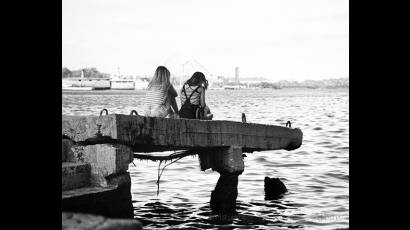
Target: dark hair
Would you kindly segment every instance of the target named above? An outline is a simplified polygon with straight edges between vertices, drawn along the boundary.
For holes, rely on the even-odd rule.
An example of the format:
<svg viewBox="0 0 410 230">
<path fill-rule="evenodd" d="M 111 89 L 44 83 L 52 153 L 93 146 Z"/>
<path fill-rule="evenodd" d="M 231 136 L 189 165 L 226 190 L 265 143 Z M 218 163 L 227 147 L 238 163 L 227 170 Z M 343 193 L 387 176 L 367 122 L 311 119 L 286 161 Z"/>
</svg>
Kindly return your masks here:
<svg viewBox="0 0 410 230">
<path fill-rule="evenodd" d="M 187 84 L 190 86 L 200 86 L 202 84 L 205 89 L 207 89 L 208 83 L 208 82 L 205 77 L 205 75 L 201 72 L 195 72 L 190 79 L 189 79 L 184 83 Z"/>
</svg>

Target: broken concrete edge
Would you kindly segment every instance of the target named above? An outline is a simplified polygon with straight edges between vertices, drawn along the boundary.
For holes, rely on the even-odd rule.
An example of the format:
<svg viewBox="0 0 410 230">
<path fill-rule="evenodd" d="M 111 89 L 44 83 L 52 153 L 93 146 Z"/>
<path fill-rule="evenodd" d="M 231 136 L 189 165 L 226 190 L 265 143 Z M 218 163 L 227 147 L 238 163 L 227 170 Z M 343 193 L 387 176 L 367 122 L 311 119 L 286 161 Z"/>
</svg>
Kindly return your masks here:
<svg viewBox="0 0 410 230">
<path fill-rule="evenodd" d="M 131 182 L 120 184 L 118 186 L 98 187 L 88 187 L 65 191 L 63 191 L 62 196 L 63 197 L 61 202 L 62 211 L 86 213 L 101 215 L 112 218 L 133 218 L 134 216 L 131 191 Z"/>
<path fill-rule="evenodd" d="M 82 213 L 66 212 L 62 212 L 62 229 L 95 230 L 107 230 L 111 229 L 126 230 L 141 230 L 143 227 L 141 223 L 137 220 L 133 219 L 111 218 L 107 218 L 103 216 L 99 215 L 90 214 Z"/>
<path fill-rule="evenodd" d="M 62 200 L 77 197 L 86 196 L 92 194 L 104 193 L 105 192 L 112 191 L 118 188 L 118 186 L 117 185 L 113 185 L 111 186 L 104 187 L 98 186 L 93 186 L 83 187 L 75 189 L 62 191 Z"/>
<path fill-rule="evenodd" d="M 199 158 L 200 166 L 201 170 L 204 171 L 210 168 L 214 171 L 223 172 L 239 175 L 243 173 L 244 169 L 244 163 L 243 156 L 242 147 L 238 146 L 231 146 L 226 148 L 217 149 L 207 152 L 203 152 L 199 154 Z"/>
<path fill-rule="evenodd" d="M 72 152 L 71 147 L 73 146 L 74 142 L 68 139 L 62 139 L 62 162 L 75 162 L 74 155 Z"/>
<path fill-rule="evenodd" d="M 129 147 L 121 145 L 113 144 L 107 144 L 83 146 L 76 145 L 71 143 L 66 139 L 63 143 L 67 147 L 63 147 L 63 159 L 69 159 L 73 162 L 82 163 L 89 163 L 91 167 L 91 184 L 94 185 L 107 186 L 108 182 L 106 178 L 108 177 L 112 178 L 116 176 L 127 172 L 130 163 L 132 163 L 134 159 L 133 152 Z"/>
<path fill-rule="evenodd" d="M 129 172 L 109 176 L 108 178 L 94 177 L 94 179 L 91 175 L 91 180 L 88 185 L 83 184 L 79 184 L 79 186 L 74 186 L 68 189 L 62 189 L 62 199 L 68 199 L 74 197 L 87 196 L 85 195 L 101 193 L 115 190 L 124 185 L 131 185 L 131 178 Z"/>
<path fill-rule="evenodd" d="M 100 175 L 91 175 L 91 185 L 95 186 L 108 187 L 116 187 L 120 186 L 124 184 L 131 183 L 131 178 L 129 172 L 122 172 L 124 173 L 113 174 L 109 176 L 105 177 L 103 177 Z"/>
</svg>

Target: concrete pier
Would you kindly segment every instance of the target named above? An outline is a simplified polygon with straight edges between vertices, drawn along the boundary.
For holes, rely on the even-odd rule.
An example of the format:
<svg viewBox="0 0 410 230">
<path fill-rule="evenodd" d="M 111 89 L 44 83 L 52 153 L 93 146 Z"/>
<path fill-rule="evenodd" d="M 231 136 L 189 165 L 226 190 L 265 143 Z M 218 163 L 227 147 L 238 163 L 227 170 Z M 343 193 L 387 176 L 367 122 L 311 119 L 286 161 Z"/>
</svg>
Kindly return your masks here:
<svg viewBox="0 0 410 230">
<path fill-rule="evenodd" d="M 77 142 L 83 142 L 91 144 L 100 143 L 106 143 L 110 141 L 114 143 L 120 143 L 131 147 L 134 152 L 152 152 L 201 148 L 229 147 L 230 146 L 241 146 L 244 152 L 285 149 L 290 150 L 299 148 L 302 142 L 302 133 L 300 129 L 293 129 L 280 126 L 228 121 L 208 120 L 172 119 L 149 117 L 134 115 L 113 114 L 102 116 L 62 116 L 62 134 L 66 137 Z M 101 133 L 100 138 L 96 138 L 96 133 Z"/>
<path fill-rule="evenodd" d="M 112 217 L 132 217 L 133 213 L 130 192 L 130 177 L 128 171 L 128 165 L 133 161 L 134 153 L 143 152 L 154 152 L 174 150 L 190 150 L 199 155 L 200 166 L 201 170 L 211 169 L 219 173 L 220 177 L 215 188 L 212 192 L 210 202 L 213 213 L 220 214 L 234 214 L 236 207 L 238 177 L 245 169 L 243 157 L 244 152 L 285 149 L 290 151 L 301 147 L 303 134 L 300 129 L 289 128 L 281 126 L 226 121 L 208 120 L 170 119 L 132 115 L 113 114 L 102 116 L 62 116 L 62 157 L 63 183 L 62 202 L 64 211 L 92 213 Z"/>
</svg>

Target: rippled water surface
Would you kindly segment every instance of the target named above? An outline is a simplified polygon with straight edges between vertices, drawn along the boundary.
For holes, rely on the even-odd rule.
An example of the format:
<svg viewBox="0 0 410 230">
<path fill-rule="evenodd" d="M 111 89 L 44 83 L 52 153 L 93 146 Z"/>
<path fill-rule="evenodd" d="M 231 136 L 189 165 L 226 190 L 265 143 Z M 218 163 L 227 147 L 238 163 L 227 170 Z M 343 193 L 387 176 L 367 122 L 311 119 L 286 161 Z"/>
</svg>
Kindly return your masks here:
<svg viewBox="0 0 410 230">
<path fill-rule="evenodd" d="M 284 125 L 288 120 L 292 122 L 292 127 L 299 127 L 303 132 L 303 143 L 299 149 L 291 151 L 282 150 L 247 153 L 245 160 L 245 171 L 239 178 L 237 208 L 239 215 L 235 217 L 232 224 L 214 223 L 210 217 L 210 195 L 216 184 L 219 174 L 208 170 L 204 172 L 200 171 L 197 157 L 186 157 L 167 167 L 161 178 L 159 197 L 156 184 L 158 162 L 134 160 L 135 166 L 131 163 L 129 169 L 132 179 L 132 193 L 135 218 L 141 221 L 146 229 L 287 229 L 291 228 L 310 229 L 328 229 L 349 228 L 349 95 L 347 89 L 320 90 L 316 89 L 307 89 L 277 90 L 265 89 L 263 90 L 207 90 L 207 103 L 210 107 L 215 120 L 224 120 L 241 121 L 241 113 L 245 112 L 248 122 L 278 125 Z M 87 92 L 62 92 L 63 115 L 99 115 L 100 109 L 107 108 L 110 113 L 128 114 L 134 109 L 142 115 L 142 101 L 143 91 L 91 91 Z M 264 176 L 279 177 L 290 191 L 278 200 L 264 201 Z"/>
</svg>

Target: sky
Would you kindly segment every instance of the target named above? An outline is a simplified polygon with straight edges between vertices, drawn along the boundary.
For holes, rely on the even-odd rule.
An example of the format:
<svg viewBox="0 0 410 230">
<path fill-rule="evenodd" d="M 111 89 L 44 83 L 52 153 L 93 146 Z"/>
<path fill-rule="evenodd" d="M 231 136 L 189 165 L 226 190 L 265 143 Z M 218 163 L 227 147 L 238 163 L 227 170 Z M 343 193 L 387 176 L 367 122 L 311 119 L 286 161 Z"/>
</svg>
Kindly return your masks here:
<svg viewBox="0 0 410 230">
<path fill-rule="evenodd" d="M 235 67 L 239 67 L 239 77 L 263 77 L 273 81 L 284 80 L 314 80 L 349 77 L 349 0 L 132 0 L 62 0 L 62 66 L 73 70 L 90 67 L 95 67 L 100 71 L 113 74 L 118 73 L 130 75 L 152 76 L 157 66 L 165 65 L 173 75 L 191 75 L 195 71 L 202 71 L 208 76 L 221 76 L 233 78 L 235 74 Z"/>
</svg>

